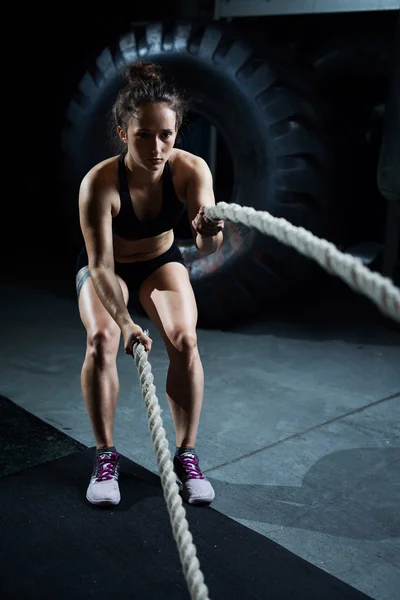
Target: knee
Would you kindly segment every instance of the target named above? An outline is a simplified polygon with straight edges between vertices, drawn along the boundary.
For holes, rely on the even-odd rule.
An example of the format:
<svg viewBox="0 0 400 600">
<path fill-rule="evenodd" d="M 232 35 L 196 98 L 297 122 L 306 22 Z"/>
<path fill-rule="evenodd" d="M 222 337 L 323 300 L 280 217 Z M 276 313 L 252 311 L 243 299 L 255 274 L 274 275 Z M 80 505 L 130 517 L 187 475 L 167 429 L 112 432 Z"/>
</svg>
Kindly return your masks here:
<svg viewBox="0 0 400 600">
<path fill-rule="evenodd" d="M 171 343 L 174 349 L 181 355 L 187 356 L 191 356 L 195 352 L 197 348 L 197 336 L 195 331 L 180 328 L 175 330 L 168 336 Z"/>
<path fill-rule="evenodd" d="M 103 329 L 98 329 L 88 332 L 87 343 L 87 352 L 91 358 L 101 365 L 109 362 L 115 360 L 118 349 L 119 341 L 119 336 L 113 331 L 105 328 Z"/>
</svg>

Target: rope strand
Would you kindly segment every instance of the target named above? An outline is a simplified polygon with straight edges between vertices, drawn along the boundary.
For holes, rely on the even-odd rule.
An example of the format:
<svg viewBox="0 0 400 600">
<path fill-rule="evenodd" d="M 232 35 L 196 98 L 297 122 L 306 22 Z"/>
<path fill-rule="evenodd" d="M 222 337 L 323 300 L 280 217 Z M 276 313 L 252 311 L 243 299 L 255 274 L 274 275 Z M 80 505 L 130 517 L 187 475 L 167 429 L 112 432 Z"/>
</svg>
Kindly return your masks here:
<svg viewBox="0 0 400 600">
<path fill-rule="evenodd" d="M 133 348 L 133 355 L 138 371 L 142 394 L 147 413 L 149 428 L 151 435 L 154 449 L 156 453 L 160 476 L 174 537 L 177 544 L 181 562 L 192 600 L 209 600 L 208 589 L 204 582 L 204 577 L 201 571 L 199 561 L 196 555 L 196 550 L 186 517 L 186 512 L 183 506 L 177 483 L 168 443 L 161 416 L 161 411 L 157 397 L 155 393 L 154 379 L 144 346 L 138 342 Z"/>
<path fill-rule="evenodd" d="M 265 211 L 257 211 L 253 208 L 221 202 L 214 206 L 206 207 L 205 212 L 206 216 L 213 220 L 227 220 L 257 229 L 263 233 L 269 235 L 294 248 L 302 254 L 315 260 L 327 271 L 338 276 L 343 280 L 354 290 L 362 293 L 371 299 L 381 311 L 400 323 L 400 290 L 394 285 L 390 279 L 370 270 L 362 264 L 361 260 L 350 255 L 340 252 L 332 243 L 317 237 L 307 230 L 301 227 L 296 227 L 283 218 L 277 218 Z"/>
</svg>

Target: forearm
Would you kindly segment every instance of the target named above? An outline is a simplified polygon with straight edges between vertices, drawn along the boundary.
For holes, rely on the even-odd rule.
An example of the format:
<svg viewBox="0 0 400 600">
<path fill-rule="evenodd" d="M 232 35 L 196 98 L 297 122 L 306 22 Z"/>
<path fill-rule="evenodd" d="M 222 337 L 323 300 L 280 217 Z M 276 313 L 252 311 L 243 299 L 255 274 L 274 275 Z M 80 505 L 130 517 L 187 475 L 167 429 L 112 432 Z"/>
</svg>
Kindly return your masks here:
<svg viewBox="0 0 400 600">
<path fill-rule="evenodd" d="M 90 269 L 90 275 L 96 292 L 100 300 L 107 311 L 122 330 L 123 326 L 129 323 L 132 323 L 132 319 L 126 306 L 121 287 L 117 278 L 113 270 L 108 268 L 98 267 Z"/>
<path fill-rule="evenodd" d="M 223 240 L 223 233 L 221 230 L 216 236 L 210 237 L 203 237 L 197 234 L 196 239 L 196 246 L 197 250 L 201 253 L 207 254 L 211 254 L 217 251 L 221 245 Z"/>
</svg>

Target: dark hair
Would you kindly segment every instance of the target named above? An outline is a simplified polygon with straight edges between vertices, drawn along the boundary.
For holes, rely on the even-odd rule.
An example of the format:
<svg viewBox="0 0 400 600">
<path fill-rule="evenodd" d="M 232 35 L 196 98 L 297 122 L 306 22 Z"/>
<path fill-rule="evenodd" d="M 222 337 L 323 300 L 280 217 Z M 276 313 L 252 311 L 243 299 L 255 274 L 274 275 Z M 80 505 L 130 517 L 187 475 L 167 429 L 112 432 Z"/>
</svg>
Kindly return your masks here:
<svg viewBox="0 0 400 600">
<path fill-rule="evenodd" d="M 114 119 L 114 123 L 126 131 L 131 118 L 137 115 L 137 106 L 150 103 L 164 103 L 169 105 L 176 113 L 176 127 L 178 130 L 182 123 L 188 107 L 188 105 L 182 94 L 179 93 L 173 84 L 167 81 L 161 73 L 161 68 L 154 63 L 150 62 L 137 61 L 137 62 L 126 65 L 122 72 L 123 77 L 126 81 L 125 87 L 121 89 L 113 106 L 112 112 Z"/>
</svg>

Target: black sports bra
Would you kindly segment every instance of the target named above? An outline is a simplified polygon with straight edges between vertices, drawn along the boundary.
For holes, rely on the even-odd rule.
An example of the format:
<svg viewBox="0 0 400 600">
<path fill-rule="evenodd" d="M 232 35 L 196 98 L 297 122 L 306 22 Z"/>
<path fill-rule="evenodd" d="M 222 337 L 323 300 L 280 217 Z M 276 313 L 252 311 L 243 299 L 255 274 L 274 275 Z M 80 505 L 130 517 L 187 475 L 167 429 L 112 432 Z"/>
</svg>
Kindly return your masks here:
<svg viewBox="0 0 400 600">
<path fill-rule="evenodd" d="M 162 207 L 159 215 L 151 220 L 145 221 L 139 221 L 136 216 L 133 208 L 129 190 L 126 168 L 124 162 L 125 152 L 119 156 L 118 168 L 120 199 L 121 203 L 120 210 L 117 216 L 113 218 L 112 227 L 114 234 L 125 239 L 138 239 L 156 236 L 177 226 L 186 209 L 186 205 L 178 199 L 173 184 L 171 170 L 168 161 L 165 164 L 162 176 L 163 191 L 162 194 Z"/>
</svg>

